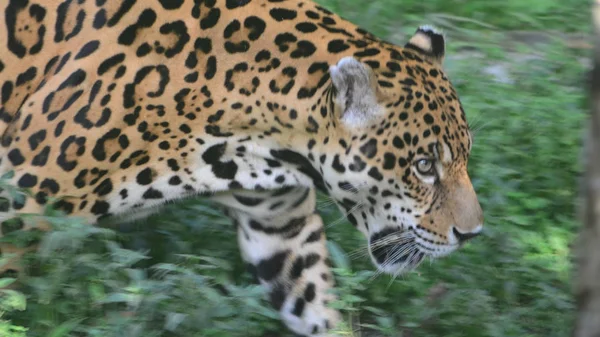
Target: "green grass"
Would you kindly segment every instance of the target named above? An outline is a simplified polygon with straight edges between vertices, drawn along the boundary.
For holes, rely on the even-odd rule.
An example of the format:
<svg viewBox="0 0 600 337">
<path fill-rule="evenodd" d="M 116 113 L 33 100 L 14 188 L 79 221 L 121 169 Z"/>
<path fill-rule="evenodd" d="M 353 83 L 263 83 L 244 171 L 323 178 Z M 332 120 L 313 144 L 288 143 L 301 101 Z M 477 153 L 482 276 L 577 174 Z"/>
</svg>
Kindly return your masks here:
<svg viewBox="0 0 600 337">
<path fill-rule="evenodd" d="M 484 28 L 490 28 L 506 30 L 542 30 L 555 29 L 567 32 L 579 32 L 583 30 L 582 23 L 589 21 L 589 12 L 590 0 L 532 0 L 528 1 L 512 0 L 433 0 L 426 1 L 416 0 L 377 0 L 373 1 L 359 0 L 321 0 L 320 3 L 347 19 L 365 27 L 378 35 L 394 34 L 398 29 L 410 33 L 414 31 L 413 25 L 428 24 L 435 24 L 462 29 L 467 28 L 477 29 Z"/>
<path fill-rule="evenodd" d="M 416 25 L 440 19 L 446 29 L 480 38 L 469 41 L 482 52 L 483 57 L 459 58 L 457 54 L 460 40 L 449 46 L 449 58 L 445 65 L 460 95 L 476 137 L 469 169 L 487 218 L 484 235 L 450 257 L 422 266 L 418 271 L 393 280 L 386 276 L 375 276 L 374 269 L 366 255 L 364 238 L 347 223 L 340 223 L 327 229 L 339 284 L 340 302 L 334 305 L 343 308 L 347 322 L 355 327 L 354 336 L 560 337 L 569 335 L 575 311 L 571 291 L 572 266 L 570 248 L 578 228 L 575 213 L 582 133 L 586 116 L 583 66 L 578 61 L 586 52 L 569 49 L 560 40 L 532 49 L 519 48 L 520 54 L 537 54 L 538 60 L 518 62 L 489 38 L 502 36 L 502 30 L 515 29 L 587 32 L 587 1 L 536 0 L 528 3 L 520 0 L 393 1 L 323 0 L 328 7 L 385 38 L 413 32 Z M 19 327 L 28 329 L 27 336 L 172 336 L 239 336 L 256 337 L 285 331 L 244 270 L 230 223 L 209 206 L 192 200 L 168 207 L 164 212 L 118 233 L 105 229 L 84 227 L 51 212 L 46 215 L 59 228 L 44 238 L 41 254 L 30 258 L 43 270 L 27 280 L 25 311 L 23 294 L 12 292 L 0 295 L 0 336 L 25 336 Z M 498 83 L 483 70 L 499 62 L 505 64 L 515 84 Z M 332 223 L 341 216 L 332 206 L 320 208 L 326 223 Z"/>
</svg>

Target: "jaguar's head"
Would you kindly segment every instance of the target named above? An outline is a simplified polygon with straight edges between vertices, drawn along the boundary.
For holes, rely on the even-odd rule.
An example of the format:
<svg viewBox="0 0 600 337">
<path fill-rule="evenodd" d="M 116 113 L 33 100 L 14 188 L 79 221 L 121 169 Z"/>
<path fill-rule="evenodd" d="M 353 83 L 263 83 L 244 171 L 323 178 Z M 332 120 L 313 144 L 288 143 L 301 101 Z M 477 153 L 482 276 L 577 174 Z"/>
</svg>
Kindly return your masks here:
<svg viewBox="0 0 600 337">
<path fill-rule="evenodd" d="M 324 177 L 332 196 L 339 204 L 351 222 L 368 237 L 371 258 L 381 271 L 397 273 L 416 267 L 425 257 L 440 257 L 451 253 L 463 243 L 482 232 L 483 214 L 467 172 L 467 165 L 472 143 L 472 137 L 459 99 L 442 68 L 445 49 L 444 37 L 429 27 L 420 27 L 403 49 L 385 49 L 385 58 L 377 59 L 381 66 L 374 70 L 365 62 L 347 56 L 329 69 L 335 91 L 334 106 L 343 139 L 349 140 L 345 153 L 330 159 Z"/>
</svg>

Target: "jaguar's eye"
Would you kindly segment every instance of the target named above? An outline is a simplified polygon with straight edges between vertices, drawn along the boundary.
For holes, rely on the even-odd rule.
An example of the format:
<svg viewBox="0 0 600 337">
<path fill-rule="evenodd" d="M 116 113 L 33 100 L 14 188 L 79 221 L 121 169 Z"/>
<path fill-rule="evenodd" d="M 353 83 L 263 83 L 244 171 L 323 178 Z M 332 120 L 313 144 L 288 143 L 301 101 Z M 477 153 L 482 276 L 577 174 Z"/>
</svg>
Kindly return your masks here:
<svg viewBox="0 0 600 337">
<path fill-rule="evenodd" d="M 433 160 L 425 159 L 421 159 L 416 162 L 416 168 L 419 173 L 423 175 L 433 175 L 434 173 L 434 164 Z"/>
</svg>

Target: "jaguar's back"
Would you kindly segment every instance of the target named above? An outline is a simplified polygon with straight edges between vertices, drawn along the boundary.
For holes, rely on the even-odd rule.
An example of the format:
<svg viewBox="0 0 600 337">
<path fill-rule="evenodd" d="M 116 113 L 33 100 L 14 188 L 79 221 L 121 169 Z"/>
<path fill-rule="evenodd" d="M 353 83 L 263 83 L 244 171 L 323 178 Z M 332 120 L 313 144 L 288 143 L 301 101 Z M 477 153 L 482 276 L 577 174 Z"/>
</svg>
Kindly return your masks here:
<svg viewBox="0 0 600 337">
<path fill-rule="evenodd" d="M 191 174 L 204 175 L 201 167 L 207 163 L 198 161 L 209 143 L 219 139 L 238 139 L 265 132 L 283 134 L 276 141 L 262 136 L 265 148 L 275 148 L 290 145 L 295 141 L 292 129 L 318 131 L 321 116 L 306 113 L 316 103 L 313 98 L 329 78 L 330 55 L 366 47 L 372 41 L 363 39 L 363 32 L 313 4 L 294 1 L 207 1 L 86 1 L 44 2 L 10 1 L 3 18 L 8 32 L 0 37 L 0 46 L 8 46 L 0 55 L 2 94 L 2 171 L 12 168 L 29 174 L 19 185 L 39 191 L 38 202 L 47 196 L 68 193 L 74 200 L 61 202 L 59 206 L 66 211 L 97 215 L 120 213 L 142 202 L 152 204 L 155 198 L 145 199 L 142 194 L 157 195 L 157 191 L 151 189 L 132 194 L 130 188 L 125 202 L 111 202 L 123 189 L 113 188 L 118 183 L 122 186 L 134 181 L 140 173 L 148 169 L 147 180 L 163 171 L 180 172 L 176 168 L 187 169 L 181 178 L 181 188 L 190 193 L 211 192 L 228 189 L 232 186 L 253 189 L 258 185 L 266 189 L 281 187 L 277 184 L 225 180 L 205 182 L 203 187 L 191 185 Z M 347 44 L 341 38 L 319 46 L 320 39 L 331 34 L 340 37 L 356 34 L 355 44 Z M 226 166 L 212 173 L 223 178 L 235 178 L 231 168 Z"/>
</svg>

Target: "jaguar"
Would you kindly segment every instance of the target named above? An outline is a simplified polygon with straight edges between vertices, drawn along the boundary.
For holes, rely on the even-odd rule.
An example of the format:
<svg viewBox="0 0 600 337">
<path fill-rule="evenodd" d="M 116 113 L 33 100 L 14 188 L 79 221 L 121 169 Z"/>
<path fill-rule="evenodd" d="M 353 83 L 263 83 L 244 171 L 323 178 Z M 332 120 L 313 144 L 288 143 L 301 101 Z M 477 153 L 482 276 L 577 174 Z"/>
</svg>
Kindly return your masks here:
<svg viewBox="0 0 600 337">
<path fill-rule="evenodd" d="M 322 218 L 316 208 L 317 192 L 328 195 L 354 227 L 364 234 L 371 259 L 379 271 L 395 275 L 415 269 L 423 260 L 446 256 L 482 231 L 483 213 L 466 169 L 473 141 L 461 102 L 443 67 L 446 50 L 446 36 L 429 26 L 420 26 L 402 47 L 383 40 L 310 0 L 8 0 L 3 4 L 0 28 L 0 171 L 13 186 L 30 191 L 23 199 L 4 189 L 0 218 L 3 237 L 14 231 L 51 231 L 50 224 L 21 214 L 38 214 L 49 205 L 92 226 L 104 219 L 122 216 L 143 217 L 168 202 L 198 196 L 220 204 L 235 225 L 241 254 L 290 331 L 305 336 L 326 336 L 340 320 L 340 313 L 330 307 L 334 282 Z M 13 256 L 2 272 L 22 273 L 21 256 L 36 246 L 20 248 L 5 242 L 0 245 L 1 252 Z"/>
</svg>

